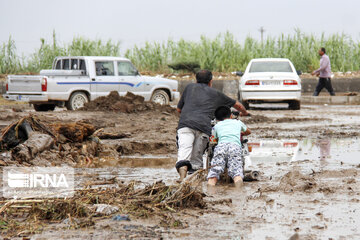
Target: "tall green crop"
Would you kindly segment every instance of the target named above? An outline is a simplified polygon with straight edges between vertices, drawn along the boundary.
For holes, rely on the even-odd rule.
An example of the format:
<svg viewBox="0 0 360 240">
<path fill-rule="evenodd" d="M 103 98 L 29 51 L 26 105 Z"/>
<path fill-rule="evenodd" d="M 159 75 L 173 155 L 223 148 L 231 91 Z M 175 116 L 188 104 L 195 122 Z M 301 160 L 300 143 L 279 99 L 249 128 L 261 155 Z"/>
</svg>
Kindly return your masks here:
<svg viewBox="0 0 360 240">
<path fill-rule="evenodd" d="M 109 40 L 106 42 L 99 40 L 91 40 L 80 37 L 75 37 L 71 43 L 63 46 L 59 45 L 56 39 L 56 35 L 54 30 L 53 35 L 52 43 L 47 43 L 44 39 L 40 39 L 41 45 L 33 54 L 27 58 L 19 58 L 16 54 L 16 48 L 15 43 L 10 36 L 8 43 L 4 44 L 0 48 L 0 74 L 3 73 L 8 74 L 8 73 L 31 72 L 38 72 L 42 69 L 51 69 L 54 58 L 58 56 L 120 56 L 120 43 Z"/>
<path fill-rule="evenodd" d="M 297 70 L 310 72 L 319 66 L 318 48 L 325 47 L 330 58 L 333 71 L 354 71 L 360 69 L 360 42 L 344 34 L 333 34 L 327 37 L 323 34 L 319 36 L 303 33 L 297 28 L 293 34 L 281 34 L 275 37 L 269 36 L 262 43 L 249 35 L 243 42 L 237 41 L 234 35 L 229 32 L 224 33 L 212 38 L 201 36 L 199 41 L 188 41 L 183 39 L 176 41 L 170 39 L 162 43 L 156 42 L 147 42 L 142 46 L 134 46 L 126 51 L 125 56 L 131 60 L 137 66 L 140 71 L 165 72 L 174 71 L 167 66 L 176 63 L 197 63 L 202 67 L 213 71 L 224 72 L 240 70 L 244 70 L 251 59 L 256 58 L 289 58 L 294 64 Z M 0 73 L 38 72 L 42 69 L 50 69 L 55 56 L 120 56 L 120 43 L 118 42 L 85 39 L 81 37 L 76 37 L 68 44 L 59 45 L 54 31 L 52 43 L 48 43 L 42 38 L 40 48 L 28 58 L 21 58 L 16 55 L 16 46 L 10 35 L 8 42 L 0 45 Z"/>
<path fill-rule="evenodd" d="M 319 63 L 318 51 L 320 47 L 325 47 L 332 63 L 332 71 L 352 71 L 360 69 L 360 59 L 358 58 L 360 51 L 360 42 L 355 42 L 348 36 L 344 34 L 333 34 L 326 38 L 323 33 L 319 38 L 312 34 L 306 34 L 297 29 L 294 34 L 289 35 L 282 34 L 276 37 L 267 37 L 263 43 L 249 36 L 245 39 L 243 43 L 238 42 L 232 34 L 228 32 L 219 35 L 212 40 L 202 35 L 199 42 L 180 40 L 176 42 L 169 40 L 163 44 L 146 42 L 145 47 L 135 47 L 126 51 L 125 56 L 131 59 L 140 70 L 161 71 L 171 71 L 166 65 L 176 62 L 198 62 L 202 68 L 222 72 L 240 70 L 244 70 L 250 60 L 254 58 L 289 58 L 298 70 L 310 72 L 318 67 Z"/>
</svg>

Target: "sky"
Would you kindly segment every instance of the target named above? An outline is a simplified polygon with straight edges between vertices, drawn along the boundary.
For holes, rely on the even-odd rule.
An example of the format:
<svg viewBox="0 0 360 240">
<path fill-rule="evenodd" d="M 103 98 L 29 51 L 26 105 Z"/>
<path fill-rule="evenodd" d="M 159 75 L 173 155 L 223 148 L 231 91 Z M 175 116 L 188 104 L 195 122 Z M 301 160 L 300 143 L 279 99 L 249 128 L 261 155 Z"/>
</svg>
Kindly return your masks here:
<svg viewBox="0 0 360 240">
<path fill-rule="evenodd" d="M 234 34 L 235 38 L 241 42 L 249 35 L 260 40 L 259 27 L 263 26 L 265 30 L 264 36 L 276 36 L 282 33 L 293 34 L 295 28 L 299 28 L 302 32 L 317 34 L 345 33 L 357 40 L 360 39 L 360 0 L 213 0 L 81 0 L 0 0 L 0 45 L 8 41 L 10 34 L 15 41 L 19 55 L 28 55 L 40 47 L 40 37 L 50 42 L 52 38 L 52 33 L 55 29 L 58 42 L 62 44 L 70 43 L 74 36 L 96 39 L 119 41 L 122 53 L 135 45 L 141 46 L 147 41 L 163 42 L 170 38 L 174 40 L 184 39 L 198 41 L 202 35 L 212 38 L 219 34 L 228 31 Z"/>
</svg>

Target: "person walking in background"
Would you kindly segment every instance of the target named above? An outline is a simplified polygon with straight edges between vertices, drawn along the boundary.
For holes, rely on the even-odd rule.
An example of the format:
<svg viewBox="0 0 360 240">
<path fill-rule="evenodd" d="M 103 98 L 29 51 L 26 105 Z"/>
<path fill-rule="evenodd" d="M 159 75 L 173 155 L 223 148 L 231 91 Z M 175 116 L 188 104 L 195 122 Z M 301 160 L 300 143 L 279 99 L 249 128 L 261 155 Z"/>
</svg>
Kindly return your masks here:
<svg viewBox="0 0 360 240">
<path fill-rule="evenodd" d="M 315 90 L 313 94 L 313 96 L 318 96 L 322 89 L 325 87 L 330 94 L 331 96 L 335 96 L 335 93 L 332 87 L 331 80 L 331 68 L 330 61 L 329 57 L 325 54 L 326 52 L 325 48 L 322 47 L 319 51 L 319 55 L 321 56 L 320 63 L 320 68 L 312 72 L 312 76 L 313 75 L 319 76 L 319 80 Z"/>
</svg>

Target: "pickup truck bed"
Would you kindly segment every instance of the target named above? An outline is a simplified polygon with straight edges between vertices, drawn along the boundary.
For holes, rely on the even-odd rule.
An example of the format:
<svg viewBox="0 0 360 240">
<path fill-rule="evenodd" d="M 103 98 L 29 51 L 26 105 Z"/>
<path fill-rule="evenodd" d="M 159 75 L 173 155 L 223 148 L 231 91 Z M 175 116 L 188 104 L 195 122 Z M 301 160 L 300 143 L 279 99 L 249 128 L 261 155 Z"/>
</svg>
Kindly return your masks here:
<svg viewBox="0 0 360 240">
<path fill-rule="evenodd" d="M 124 95 L 129 91 L 144 96 L 145 100 L 150 100 L 163 104 L 167 104 L 172 100 L 179 98 L 178 85 L 177 81 L 163 78 L 141 76 L 128 59 L 116 57 L 59 57 L 55 59 L 52 70 L 42 70 L 39 75 L 9 75 L 6 86 L 7 93 L 3 97 L 8 100 L 21 101 L 25 101 L 34 105 L 35 110 L 40 111 L 45 111 L 52 110 L 57 106 L 65 106 L 70 110 L 75 110 L 83 106 L 86 102 L 91 101 L 101 96 L 106 96 L 112 91 L 118 91 L 120 95 Z"/>
</svg>

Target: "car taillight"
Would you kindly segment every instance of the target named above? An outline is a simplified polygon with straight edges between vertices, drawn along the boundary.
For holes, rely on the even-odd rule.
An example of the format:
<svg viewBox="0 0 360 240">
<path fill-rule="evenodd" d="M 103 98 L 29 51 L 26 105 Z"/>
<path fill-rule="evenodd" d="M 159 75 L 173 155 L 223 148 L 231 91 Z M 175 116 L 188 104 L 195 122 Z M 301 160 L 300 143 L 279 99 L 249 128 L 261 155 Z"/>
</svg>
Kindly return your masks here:
<svg viewBox="0 0 360 240">
<path fill-rule="evenodd" d="M 259 85 L 260 81 L 258 80 L 250 80 L 246 81 L 245 85 Z"/>
<path fill-rule="evenodd" d="M 287 147 L 295 147 L 299 144 L 296 142 L 286 142 L 282 144 L 284 145 L 282 146 Z"/>
<path fill-rule="evenodd" d="M 47 78 L 45 77 L 43 77 L 41 83 L 41 87 L 42 91 L 47 91 Z"/>
<path fill-rule="evenodd" d="M 298 85 L 298 82 L 295 80 L 284 80 L 283 83 L 285 85 Z"/>
<path fill-rule="evenodd" d="M 6 93 L 8 90 L 8 82 L 6 82 Z"/>
<path fill-rule="evenodd" d="M 248 146 L 255 147 L 260 147 L 260 143 L 256 142 L 248 142 Z"/>
</svg>

